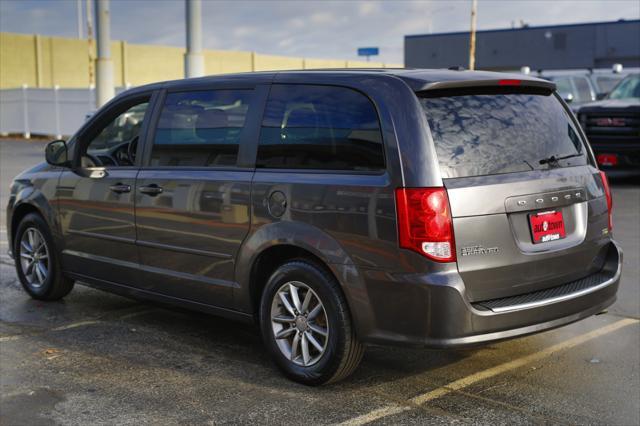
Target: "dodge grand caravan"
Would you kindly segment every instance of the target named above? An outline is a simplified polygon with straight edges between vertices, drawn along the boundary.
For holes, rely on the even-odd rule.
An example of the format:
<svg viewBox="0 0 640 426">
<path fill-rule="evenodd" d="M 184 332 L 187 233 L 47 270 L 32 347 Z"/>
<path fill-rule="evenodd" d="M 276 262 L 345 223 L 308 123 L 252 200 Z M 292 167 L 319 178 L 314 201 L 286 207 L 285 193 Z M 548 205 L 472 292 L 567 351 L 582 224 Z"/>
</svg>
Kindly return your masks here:
<svg viewBox="0 0 640 426">
<path fill-rule="evenodd" d="M 552 329 L 601 312 L 615 301 L 623 255 L 611 236 L 611 195 L 605 175 L 599 171 L 581 128 L 558 95 L 552 82 L 517 75 L 447 70 L 329 70 L 230 75 L 152 84 L 124 92 L 95 113 L 69 141 L 54 141 L 46 147 L 46 162 L 17 176 L 12 184 L 8 209 L 8 229 L 18 276 L 25 290 L 37 300 L 56 300 L 68 294 L 76 281 L 120 294 L 165 302 L 259 324 L 267 350 L 281 370 L 293 380 L 314 385 L 337 381 L 355 371 L 366 344 L 402 344 L 436 348 L 466 347 Z"/>
</svg>

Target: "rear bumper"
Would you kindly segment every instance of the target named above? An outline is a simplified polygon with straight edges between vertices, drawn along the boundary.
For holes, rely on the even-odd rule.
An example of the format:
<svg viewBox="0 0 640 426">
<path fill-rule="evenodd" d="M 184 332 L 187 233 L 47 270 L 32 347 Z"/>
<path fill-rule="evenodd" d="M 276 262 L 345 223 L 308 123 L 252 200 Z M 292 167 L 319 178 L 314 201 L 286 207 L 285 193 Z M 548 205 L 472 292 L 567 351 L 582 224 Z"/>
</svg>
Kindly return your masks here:
<svg viewBox="0 0 640 426">
<path fill-rule="evenodd" d="M 604 268 L 595 276 L 586 278 L 588 283 L 568 283 L 557 288 L 515 297 L 511 306 L 506 298 L 493 303 L 469 303 L 465 295 L 464 286 L 456 271 L 425 275 L 384 276 L 392 278 L 384 280 L 382 274 L 368 274 L 366 285 L 372 309 L 371 323 L 359 328 L 362 340 L 371 344 L 396 344 L 436 348 L 456 348 L 473 346 L 535 333 L 559 327 L 599 313 L 615 302 L 622 268 L 622 252 L 613 241 L 609 248 Z"/>
</svg>

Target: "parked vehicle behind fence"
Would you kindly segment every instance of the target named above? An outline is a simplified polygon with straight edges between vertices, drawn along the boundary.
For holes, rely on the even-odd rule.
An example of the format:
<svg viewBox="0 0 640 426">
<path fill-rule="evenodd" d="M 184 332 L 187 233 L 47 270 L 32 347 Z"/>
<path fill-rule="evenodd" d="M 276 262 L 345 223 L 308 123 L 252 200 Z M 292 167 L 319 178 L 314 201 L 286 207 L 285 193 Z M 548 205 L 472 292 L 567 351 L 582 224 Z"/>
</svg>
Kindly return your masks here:
<svg viewBox="0 0 640 426">
<path fill-rule="evenodd" d="M 466 347 L 552 329 L 597 314 L 615 302 L 623 255 L 611 235 L 611 193 L 577 122 L 549 81 L 517 75 L 449 70 L 329 70 L 228 75 L 153 84 L 124 92 L 94 114 L 68 142 L 54 141 L 47 146 L 46 162 L 17 176 L 12 183 L 7 218 L 11 245 L 19 279 L 34 299 L 53 300 L 66 296 L 77 282 L 125 295 L 151 299 L 255 323 L 260 327 L 268 353 L 289 378 L 312 386 L 339 380 L 354 372 L 367 344 L 397 344 L 436 348 Z"/>
</svg>

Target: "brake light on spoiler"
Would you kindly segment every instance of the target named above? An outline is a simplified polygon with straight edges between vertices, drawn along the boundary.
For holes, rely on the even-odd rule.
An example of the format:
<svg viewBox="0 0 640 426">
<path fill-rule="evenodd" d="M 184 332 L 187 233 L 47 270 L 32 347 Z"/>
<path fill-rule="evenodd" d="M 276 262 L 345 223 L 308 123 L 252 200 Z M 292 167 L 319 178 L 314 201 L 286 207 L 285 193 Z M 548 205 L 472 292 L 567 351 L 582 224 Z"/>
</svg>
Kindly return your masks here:
<svg viewBox="0 0 640 426">
<path fill-rule="evenodd" d="M 513 79 L 503 79 L 498 81 L 498 85 L 501 86 L 519 86 L 523 83 L 522 82 L 521 80 Z"/>
<path fill-rule="evenodd" d="M 452 219 L 446 190 L 442 187 L 434 187 L 430 188 L 396 188 L 396 203 L 398 219 L 399 243 L 400 247 L 414 251 L 426 257 L 439 262 L 455 262 L 456 255 Z"/>
</svg>

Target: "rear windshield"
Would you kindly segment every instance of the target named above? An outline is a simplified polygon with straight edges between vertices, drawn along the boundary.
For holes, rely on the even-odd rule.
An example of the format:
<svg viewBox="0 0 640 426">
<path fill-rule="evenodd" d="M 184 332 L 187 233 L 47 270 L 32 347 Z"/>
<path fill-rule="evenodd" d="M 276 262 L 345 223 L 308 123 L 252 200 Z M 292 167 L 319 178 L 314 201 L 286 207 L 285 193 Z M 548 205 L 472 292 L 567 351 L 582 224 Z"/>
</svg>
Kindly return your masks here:
<svg viewBox="0 0 640 426">
<path fill-rule="evenodd" d="M 586 152 L 576 129 L 567 112 L 553 95 L 531 94 L 484 94 L 480 93 L 420 98 L 434 141 L 443 178 L 450 178 L 520 172 L 588 164 Z"/>
</svg>

